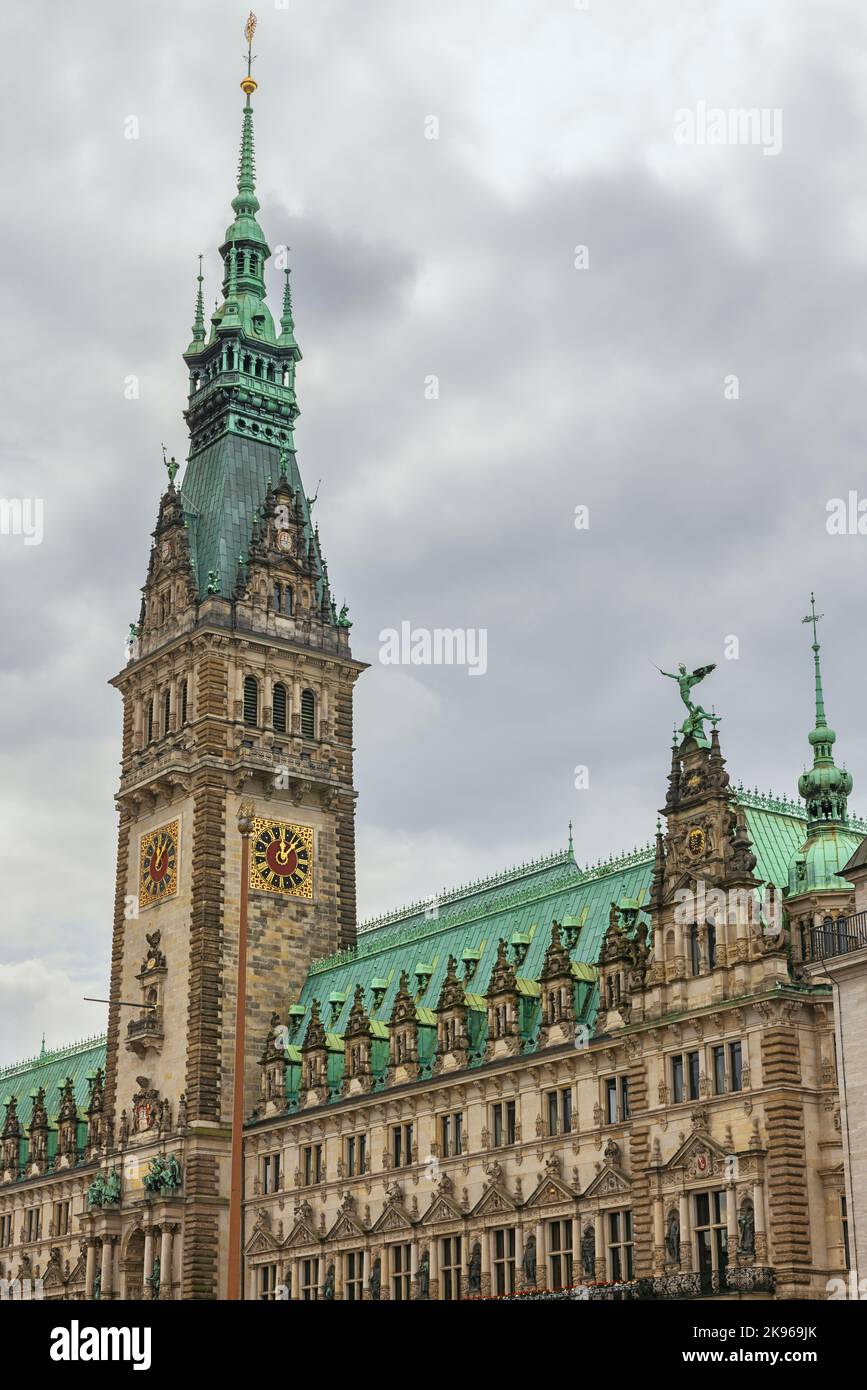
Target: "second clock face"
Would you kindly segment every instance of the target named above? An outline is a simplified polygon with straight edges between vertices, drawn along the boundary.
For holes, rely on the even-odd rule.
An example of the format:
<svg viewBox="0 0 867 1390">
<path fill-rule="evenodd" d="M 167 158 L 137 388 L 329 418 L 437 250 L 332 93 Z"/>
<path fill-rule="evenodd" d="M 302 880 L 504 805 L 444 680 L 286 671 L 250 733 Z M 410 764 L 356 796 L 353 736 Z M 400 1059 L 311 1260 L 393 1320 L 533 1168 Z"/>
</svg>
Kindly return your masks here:
<svg viewBox="0 0 867 1390">
<path fill-rule="evenodd" d="M 142 908 L 151 906 L 178 892 L 178 848 L 179 824 L 178 820 L 154 829 L 141 837 L 140 849 L 139 904 Z"/>
<path fill-rule="evenodd" d="M 250 884 L 251 889 L 311 899 L 313 896 L 313 828 L 266 819 L 256 818 L 253 823 L 251 842 Z"/>
</svg>

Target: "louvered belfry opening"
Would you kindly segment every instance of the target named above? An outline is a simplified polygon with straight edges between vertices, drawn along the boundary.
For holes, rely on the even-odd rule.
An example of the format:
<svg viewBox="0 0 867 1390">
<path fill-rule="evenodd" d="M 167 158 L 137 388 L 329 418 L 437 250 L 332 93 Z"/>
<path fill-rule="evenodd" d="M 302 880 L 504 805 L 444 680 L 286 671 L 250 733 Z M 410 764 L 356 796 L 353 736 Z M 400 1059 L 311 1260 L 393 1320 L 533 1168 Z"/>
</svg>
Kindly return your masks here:
<svg viewBox="0 0 867 1390">
<path fill-rule="evenodd" d="M 273 696 L 273 727 L 276 732 L 286 733 L 287 717 L 287 696 L 285 684 L 278 683 L 274 685 Z"/>
<path fill-rule="evenodd" d="M 308 739 L 315 739 L 315 697 L 312 691 L 306 689 L 301 695 L 301 736 Z"/>
<path fill-rule="evenodd" d="M 244 681 L 244 723 L 254 727 L 258 724 L 258 684 L 255 677 L 247 676 Z"/>
</svg>

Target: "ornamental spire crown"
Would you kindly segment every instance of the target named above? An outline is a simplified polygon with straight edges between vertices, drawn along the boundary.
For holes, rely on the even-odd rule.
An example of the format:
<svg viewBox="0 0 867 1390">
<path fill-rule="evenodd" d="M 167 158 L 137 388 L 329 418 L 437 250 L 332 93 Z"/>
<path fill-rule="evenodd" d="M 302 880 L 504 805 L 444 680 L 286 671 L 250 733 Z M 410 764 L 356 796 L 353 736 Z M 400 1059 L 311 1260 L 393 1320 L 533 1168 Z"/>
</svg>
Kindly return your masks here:
<svg viewBox="0 0 867 1390">
<path fill-rule="evenodd" d="M 814 595 L 811 593 L 811 611 L 801 622 L 812 625 L 815 692 L 815 725 L 807 737 L 813 752 L 813 766 L 799 777 L 798 788 L 807 805 L 808 822 L 809 826 L 827 824 L 845 825 L 847 821 L 847 799 L 852 790 L 853 780 L 849 772 L 836 766 L 832 752 L 837 733 L 827 724 L 820 661 L 820 645 L 817 639 L 817 625 L 823 615 L 816 613 Z"/>
</svg>

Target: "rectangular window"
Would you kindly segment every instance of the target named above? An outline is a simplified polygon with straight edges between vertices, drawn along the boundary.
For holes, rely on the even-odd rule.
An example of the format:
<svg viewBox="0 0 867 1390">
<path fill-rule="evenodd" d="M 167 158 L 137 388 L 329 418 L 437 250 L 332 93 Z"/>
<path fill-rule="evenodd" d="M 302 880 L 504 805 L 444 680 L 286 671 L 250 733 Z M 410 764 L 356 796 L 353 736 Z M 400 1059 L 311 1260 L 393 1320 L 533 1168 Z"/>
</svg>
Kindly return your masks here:
<svg viewBox="0 0 867 1390">
<path fill-rule="evenodd" d="M 390 1246 L 392 1279 L 392 1299 L 399 1301 L 409 1301 L 411 1296 L 411 1245 L 407 1243 Z"/>
<path fill-rule="evenodd" d="M 558 1134 L 559 1130 L 559 1098 L 557 1090 L 546 1093 L 547 1111 L 547 1134 L 553 1136 Z"/>
<path fill-rule="evenodd" d="M 53 1216 L 54 1237 L 61 1237 L 70 1234 L 70 1203 L 68 1200 L 54 1203 Z"/>
<path fill-rule="evenodd" d="M 23 1238 L 25 1242 L 34 1241 L 40 1239 L 41 1213 L 41 1208 L 37 1207 L 33 1207 L 26 1210 L 24 1214 L 24 1233 Z"/>
<path fill-rule="evenodd" d="M 571 1088 L 563 1088 L 547 1092 L 545 1096 L 547 1131 L 549 1135 L 565 1134 L 571 1132 L 572 1124 L 572 1095 Z"/>
<path fill-rule="evenodd" d="M 694 1199 L 695 1220 L 694 1227 L 698 1260 L 698 1272 L 702 1292 L 716 1292 L 716 1277 L 727 1267 L 726 1194 L 723 1190 L 695 1194 Z"/>
<path fill-rule="evenodd" d="M 263 1194 L 273 1193 L 279 1190 L 280 1180 L 280 1154 L 271 1154 L 263 1156 L 261 1163 L 261 1188 Z"/>
<path fill-rule="evenodd" d="M 362 1176 L 367 1172 L 366 1151 L 366 1135 L 356 1135 L 347 1137 L 345 1145 L 345 1164 L 347 1177 Z"/>
<path fill-rule="evenodd" d="M 606 1104 L 606 1123 L 611 1124 L 617 1123 L 618 1119 L 617 1092 L 617 1079 L 612 1077 L 607 1079 L 605 1084 Z"/>
<path fill-rule="evenodd" d="M 689 1082 L 689 1097 L 692 1101 L 698 1099 L 700 1094 L 700 1066 L 699 1053 L 696 1051 L 687 1054 L 687 1058 Z"/>
<path fill-rule="evenodd" d="M 572 1132 L 572 1093 L 571 1088 L 566 1088 L 561 1091 L 561 1129 L 564 1134 Z"/>
<path fill-rule="evenodd" d="M 463 1120 L 462 1111 L 440 1116 L 440 1152 L 442 1157 L 460 1156 L 463 1152 L 462 1141 L 462 1126 Z"/>
<path fill-rule="evenodd" d="M 551 1288 L 555 1289 L 572 1287 L 573 1280 L 572 1221 L 568 1219 L 552 1221 L 548 1223 L 548 1245 L 550 1266 Z"/>
<path fill-rule="evenodd" d="M 0 1247 L 6 1248 L 12 1244 L 12 1214 L 0 1215 Z"/>
<path fill-rule="evenodd" d="M 392 1126 L 392 1160 L 394 1168 L 410 1166 L 413 1162 L 413 1148 L 414 1132 L 412 1123 Z"/>
<path fill-rule="evenodd" d="M 713 1058 L 714 1091 L 716 1095 L 721 1095 L 725 1093 L 726 1087 L 725 1050 L 724 1046 L 720 1045 L 714 1047 L 712 1052 Z"/>
<path fill-rule="evenodd" d="M 620 1123 L 628 1119 L 630 1115 L 628 1080 L 626 1075 L 607 1078 L 604 1084 L 605 1104 L 605 1123 L 610 1124 Z M 571 1095 L 570 1097 L 570 1123 L 571 1121 Z"/>
<path fill-rule="evenodd" d="M 322 1179 L 322 1143 L 305 1146 L 302 1152 L 302 1166 L 303 1186 L 309 1186 L 320 1183 Z"/>
<path fill-rule="evenodd" d="M 506 1228 L 493 1231 L 494 1243 L 493 1277 L 492 1286 L 494 1294 L 514 1293 L 515 1289 L 515 1228 Z"/>
<path fill-rule="evenodd" d="M 516 1139 L 516 1105 L 514 1101 L 496 1102 L 491 1108 L 491 1129 L 493 1137 L 493 1147 L 498 1148 L 514 1144 Z"/>
<path fill-rule="evenodd" d="M 614 1282 L 631 1280 L 633 1276 L 633 1256 L 632 1215 L 630 1210 L 609 1212 L 607 1216 L 608 1232 L 608 1278 Z"/>
<path fill-rule="evenodd" d="M 454 1302 L 462 1297 L 462 1238 L 458 1236 L 446 1237 L 441 1240 L 440 1263 L 442 1298 Z"/>
<path fill-rule="evenodd" d="M 344 1298 L 350 1301 L 361 1301 L 363 1294 L 363 1253 L 359 1251 L 346 1252 L 344 1259 Z"/>
<path fill-rule="evenodd" d="M 302 1301 L 316 1301 L 319 1295 L 318 1282 L 318 1258 L 308 1258 L 301 1261 L 301 1287 L 300 1292 Z"/>
<path fill-rule="evenodd" d="M 742 1049 L 741 1041 L 729 1044 L 730 1084 L 731 1092 L 741 1092 L 743 1084 Z"/>
<path fill-rule="evenodd" d="M 671 1082 L 672 1102 L 676 1104 L 681 1102 L 685 1099 L 683 1056 L 677 1055 L 671 1057 Z"/>
<path fill-rule="evenodd" d="M 271 1264 L 260 1267 L 258 1272 L 259 1284 L 259 1299 L 263 1301 L 270 1301 L 274 1299 L 277 1286 L 277 1264 Z"/>
</svg>

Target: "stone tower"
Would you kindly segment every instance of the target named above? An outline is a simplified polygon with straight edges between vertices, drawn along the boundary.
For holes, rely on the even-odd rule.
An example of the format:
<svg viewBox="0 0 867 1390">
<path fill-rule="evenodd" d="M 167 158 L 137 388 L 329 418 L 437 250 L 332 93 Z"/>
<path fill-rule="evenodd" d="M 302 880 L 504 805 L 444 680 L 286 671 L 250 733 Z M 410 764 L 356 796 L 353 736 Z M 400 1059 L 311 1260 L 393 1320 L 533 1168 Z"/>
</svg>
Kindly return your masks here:
<svg viewBox="0 0 867 1390">
<path fill-rule="evenodd" d="M 185 1175 L 173 1257 L 175 1297 L 212 1299 L 225 1289 L 224 1261 L 241 863 L 237 818 L 242 803 L 253 807 L 246 1010 L 245 1113 L 252 1111 L 258 1084 L 258 1063 L 273 1011 L 295 996 L 312 960 L 350 945 L 355 929 L 353 686 L 364 665 L 351 658 L 347 611 L 336 612 L 318 533 L 298 470 L 294 445 L 296 365 L 299 361 L 287 268 L 279 330 L 266 303 L 264 274 L 271 253 L 257 219 L 251 96 L 257 85 L 247 73 L 234 217 L 222 241 L 222 301 L 206 329 L 200 264 L 192 339 L 184 355 L 189 374 L 188 465 L 178 486 L 174 459 L 167 462 L 169 483 L 160 503 L 139 620 L 131 630 L 128 664 L 113 682 L 123 698 L 123 740 L 105 1107 L 124 1166 L 124 1210 L 134 1200 L 149 1159 L 161 1149 L 177 1150 Z"/>
</svg>

